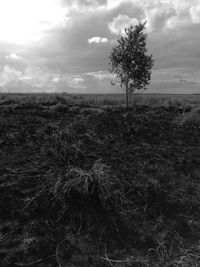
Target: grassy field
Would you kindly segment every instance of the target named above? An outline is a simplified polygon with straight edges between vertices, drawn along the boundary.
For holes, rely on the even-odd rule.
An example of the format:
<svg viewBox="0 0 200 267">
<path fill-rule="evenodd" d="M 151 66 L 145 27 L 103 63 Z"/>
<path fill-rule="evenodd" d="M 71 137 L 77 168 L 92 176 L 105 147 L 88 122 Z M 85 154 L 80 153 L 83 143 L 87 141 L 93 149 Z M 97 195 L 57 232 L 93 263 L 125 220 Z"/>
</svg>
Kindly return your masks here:
<svg viewBox="0 0 200 267">
<path fill-rule="evenodd" d="M 128 266 L 183 267 L 200 266 L 200 95 L 135 95 L 130 108 L 126 110 L 124 95 L 57 95 L 43 94 L 39 95 L 0 94 L 0 258 L 2 267 L 25 266 L 43 267 L 88 266 Z"/>
</svg>

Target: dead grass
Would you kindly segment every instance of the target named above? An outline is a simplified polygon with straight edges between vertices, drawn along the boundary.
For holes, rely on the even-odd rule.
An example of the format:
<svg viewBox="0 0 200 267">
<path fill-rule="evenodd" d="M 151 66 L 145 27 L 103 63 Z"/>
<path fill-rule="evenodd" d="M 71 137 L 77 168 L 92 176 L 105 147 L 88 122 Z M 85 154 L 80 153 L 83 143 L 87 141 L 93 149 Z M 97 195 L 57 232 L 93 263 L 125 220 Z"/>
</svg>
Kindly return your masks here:
<svg viewBox="0 0 200 267">
<path fill-rule="evenodd" d="M 196 127 L 200 127 L 200 108 L 198 107 L 194 107 L 196 108 L 187 108 L 186 112 L 184 112 L 180 115 L 178 116 L 174 119 L 174 123 L 179 127 L 189 126 Z"/>
<path fill-rule="evenodd" d="M 88 98 L 63 96 L 41 95 L 18 96 L 0 95 L 0 147 L 1 151 L 0 164 L 0 252 L 3 267 L 24 266 L 110 266 L 162 266 L 166 267 L 179 266 L 183 267 L 199 266 L 199 232 L 200 200 L 199 195 L 200 153 L 199 148 L 200 136 L 198 127 L 192 127 L 199 124 L 199 115 L 198 102 L 192 98 L 188 104 L 184 98 L 136 96 L 134 106 L 128 110 L 124 108 L 122 100 L 116 97 L 115 101 L 101 98 L 94 101 Z"/>
</svg>

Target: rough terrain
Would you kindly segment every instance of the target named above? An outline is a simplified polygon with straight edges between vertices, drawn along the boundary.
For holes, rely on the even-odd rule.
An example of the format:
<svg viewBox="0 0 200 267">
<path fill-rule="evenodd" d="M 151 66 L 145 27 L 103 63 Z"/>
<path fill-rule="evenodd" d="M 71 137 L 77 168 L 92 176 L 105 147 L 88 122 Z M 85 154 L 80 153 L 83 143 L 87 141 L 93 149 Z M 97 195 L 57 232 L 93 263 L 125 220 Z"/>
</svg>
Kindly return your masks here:
<svg viewBox="0 0 200 267">
<path fill-rule="evenodd" d="M 1 98 L 0 106 L 0 266 L 63 266 L 200 266 L 200 124 L 197 117 L 194 123 L 187 123 L 185 116 L 192 111 L 177 105 L 160 106 L 138 105 L 128 109 L 120 105 L 99 105 L 78 100 L 69 101 L 59 96 L 48 99 L 10 98 L 6 96 Z"/>
</svg>

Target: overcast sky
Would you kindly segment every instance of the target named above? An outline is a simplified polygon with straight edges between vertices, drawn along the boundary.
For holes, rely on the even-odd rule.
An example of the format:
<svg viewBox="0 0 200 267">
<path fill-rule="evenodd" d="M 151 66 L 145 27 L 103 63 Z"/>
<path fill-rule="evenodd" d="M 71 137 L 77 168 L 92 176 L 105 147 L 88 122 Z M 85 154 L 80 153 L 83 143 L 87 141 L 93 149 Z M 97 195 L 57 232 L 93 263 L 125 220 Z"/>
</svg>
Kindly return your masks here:
<svg viewBox="0 0 200 267">
<path fill-rule="evenodd" d="M 116 81 L 109 72 L 109 62 L 108 57 L 117 40 L 125 27 L 136 24 L 147 19 L 148 49 L 153 55 L 155 62 L 152 72 L 152 82 L 147 92 L 164 93 L 200 93 L 200 0 L 0 0 L 0 92 L 54 92 L 87 93 L 116 93 L 121 92 L 121 88 L 111 85 L 111 80 Z"/>
</svg>

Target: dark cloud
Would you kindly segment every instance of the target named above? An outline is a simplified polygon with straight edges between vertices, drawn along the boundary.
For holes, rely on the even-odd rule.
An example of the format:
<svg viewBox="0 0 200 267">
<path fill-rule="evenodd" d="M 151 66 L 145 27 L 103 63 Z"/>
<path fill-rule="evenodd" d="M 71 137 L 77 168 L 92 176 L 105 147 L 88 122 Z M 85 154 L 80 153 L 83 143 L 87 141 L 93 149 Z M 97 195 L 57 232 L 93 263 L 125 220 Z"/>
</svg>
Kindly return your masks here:
<svg viewBox="0 0 200 267">
<path fill-rule="evenodd" d="M 170 29 L 162 33 L 149 33 L 149 38 L 148 42 L 149 46 L 149 50 L 153 53 L 155 60 L 155 64 L 154 68 L 156 69 L 165 68 L 169 68 L 173 69 L 178 68 L 182 68 L 184 74 L 184 69 L 185 71 L 191 73 L 196 71 L 199 67 L 199 61 L 197 56 L 200 52 L 199 39 L 200 27 L 196 25 L 191 25 L 182 29 Z"/>
<path fill-rule="evenodd" d="M 199 86 L 200 84 L 197 82 L 184 79 L 180 79 L 180 82 L 183 83 L 187 84 L 188 85 L 192 85 L 197 86 L 195 85 Z"/>
</svg>

